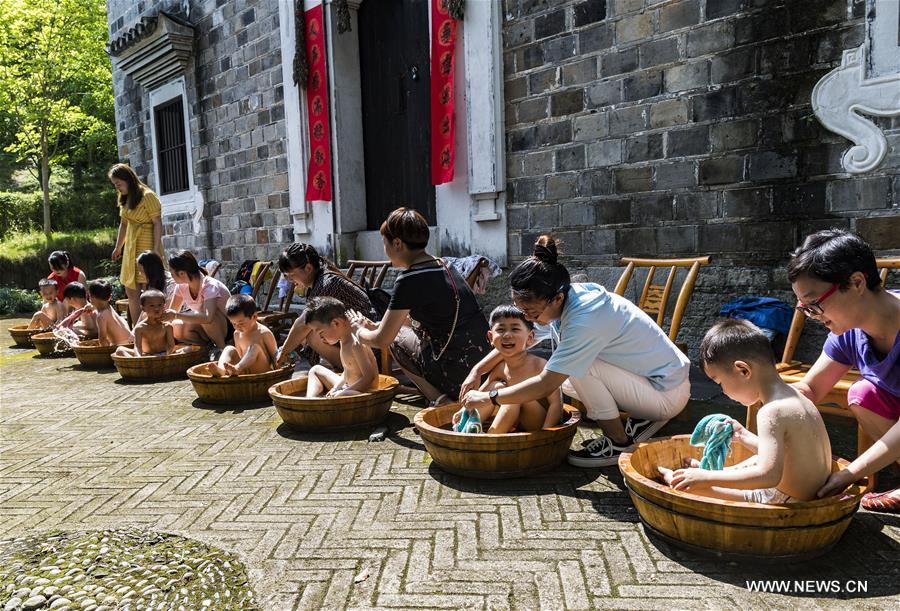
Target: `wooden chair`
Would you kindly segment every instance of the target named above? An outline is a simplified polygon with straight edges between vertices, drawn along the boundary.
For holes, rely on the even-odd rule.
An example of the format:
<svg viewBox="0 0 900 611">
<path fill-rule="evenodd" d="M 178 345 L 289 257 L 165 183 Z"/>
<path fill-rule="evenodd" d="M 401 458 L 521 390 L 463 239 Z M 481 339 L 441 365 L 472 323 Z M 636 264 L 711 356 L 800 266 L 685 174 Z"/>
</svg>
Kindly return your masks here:
<svg viewBox="0 0 900 611">
<path fill-rule="evenodd" d="M 623 296 L 636 266 L 649 268 L 640 297 L 637 303 L 638 307 L 651 316 L 655 316 L 657 324 L 662 328 L 665 318 L 669 298 L 679 268 L 689 268 L 678 295 L 667 336 L 684 352 L 688 351 L 686 343 L 676 341 L 683 316 L 691 297 L 700 267 L 710 262 L 710 256 L 703 257 L 676 259 L 658 259 L 622 258 L 621 262 L 626 266 L 617 283 L 614 292 L 618 295 Z M 664 284 L 652 284 L 657 268 L 670 268 Z"/>
<path fill-rule="evenodd" d="M 368 285 L 368 288 L 380 288 L 384 280 L 386 274 L 391 265 L 391 261 L 376 261 L 354 260 L 348 260 L 348 269 L 344 272 L 346 276 L 361 286 Z M 358 270 L 359 278 L 355 277 Z"/>
<path fill-rule="evenodd" d="M 795 310 L 781 360 L 776 366 L 782 379 L 788 383 L 800 382 L 813 364 L 792 360 L 806 321 L 806 315 L 799 311 Z M 831 390 L 817 405 L 820 412 L 856 419 L 847 402 L 847 393 L 851 385 L 860 379 L 860 371 L 851 368 L 835 385 Z M 875 259 L 883 285 L 886 283 L 888 271 L 892 269 L 900 269 L 900 257 Z M 857 444 L 858 454 L 862 454 L 873 442 L 860 426 L 857 426 Z M 760 405 L 756 404 L 747 408 L 746 427 L 756 433 L 756 418 Z"/>
<path fill-rule="evenodd" d="M 290 311 L 290 307 L 294 294 L 294 283 L 290 283 L 286 292 L 285 296 L 281 298 L 277 309 L 270 310 L 269 308 L 274 296 L 277 292 L 281 274 L 280 270 L 275 269 L 271 279 L 264 303 L 261 308 L 258 314 L 258 321 L 267 327 L 278 337 L 280 333 L 290 328 L 294 321 L 298 317 L 298 313 Z"/>
<path fill-rule="evenodd" d="M 256 277 L 253 279 L 251 292 L 250 295 L 256 300 L 261 289 L 265 281 L 267 273 L 272 268 L 272 261 L 262 261 L 259 266 Z"/>
</svg>

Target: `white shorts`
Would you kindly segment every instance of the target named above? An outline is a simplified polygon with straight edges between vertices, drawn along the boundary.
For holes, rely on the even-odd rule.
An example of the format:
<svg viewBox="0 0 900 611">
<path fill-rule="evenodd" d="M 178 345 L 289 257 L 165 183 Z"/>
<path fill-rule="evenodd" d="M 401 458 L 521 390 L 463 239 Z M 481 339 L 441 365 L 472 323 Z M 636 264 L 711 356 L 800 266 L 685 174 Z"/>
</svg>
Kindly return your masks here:
<svg viewBox="0 0 900 611">
<path fill-rule="evenodd" d="M 789 496 L 776 488 L 769 488 L 765 489 L 756 489 L 743 491 L 745 501 L 766 504 L 783 504 L 791 502 L 793 499 Z"/>
</svg>

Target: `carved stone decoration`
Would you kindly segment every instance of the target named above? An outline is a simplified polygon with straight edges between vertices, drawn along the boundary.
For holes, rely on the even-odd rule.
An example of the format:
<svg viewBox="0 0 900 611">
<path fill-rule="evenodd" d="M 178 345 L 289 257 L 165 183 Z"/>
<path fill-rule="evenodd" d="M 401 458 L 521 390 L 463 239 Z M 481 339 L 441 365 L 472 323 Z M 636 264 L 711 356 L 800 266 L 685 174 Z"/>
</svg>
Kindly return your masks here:
<svg viewBox="0 0 900 611">
<path fill-rule="evenodd" d="M 115 58 L 115 68 L 123 71 L 147 89 L 151 89 L 176 78 L 184 72 L 192 54 L 194 35 L 194 28 L 187 22 L 161 11 L 157 17 L 143 19 L 133 28 L 109 44 L 108 53 Z"/>
<path fill-rule="evenodd" d="M 826 128 L 851 140 L 855 144 L 842 156 L 842 164 L 847 173 L 858 174 L 873 170 L 881 163 L 887 152 L 887 141 L 880 128 L 863 115 L 886 117 L 900 116 L 900 70 L 896 61 L 900 57 L 898 9 L 900 5 L 896 0 L 868 0 L 868 11 L 866 23 L 866 41 L 857 48 L 843 51 L 841 65 L 824 76 L 815 86 L 812 92 L 812 108 L 817 117 Z"/>
</svg>

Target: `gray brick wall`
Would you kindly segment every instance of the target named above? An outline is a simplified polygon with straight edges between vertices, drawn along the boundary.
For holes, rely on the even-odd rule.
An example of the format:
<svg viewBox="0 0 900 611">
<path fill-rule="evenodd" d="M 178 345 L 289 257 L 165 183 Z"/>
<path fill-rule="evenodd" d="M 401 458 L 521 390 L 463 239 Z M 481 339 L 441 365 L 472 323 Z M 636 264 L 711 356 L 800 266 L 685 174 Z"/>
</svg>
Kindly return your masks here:
<svg viewBox="0 0 900 611">
<path fill-rule="evenodd" d="M 504 52 L 508 174 L 509 250 L 512 264 L 528 255 L 536 235 L 552 230 L 562 239 L 571 271 L 613 284 L 620 256 L 678 256 L 710 254 L 715 265 L 702 271 L 680 335 L 694 348 L 723 303 L 741 294 L 771 294 L 791 301 L 783 266 L 789 252 L 805 234 L 831 225 L 858 230 L 883 254 L 900 252 L 900 123 L 881 120 L 893 150 L 879 170 L 858 178 L 842 173 L 839 161 L 849 142 L 821 127 L 811 112 L 810 95 L 814 82 L 839 63 L 842 50 L 858 45 L 863 39 L 862 1 L 856 0 L 795 0 L 505 0 Z M 800 355 L 812 355 L 821 343 L 814 332 L 806 334 Z M 493 299 L 507 299 L 502 289 Z"/>
<path fill-rule="evenodd" d="M 134 25 L 140 17 L 164 10 L 188 19 L 196 27 L 195 54 L 185 74 L 192 144 L 191 158 L 196 186 L 203 192 L 208 233 L 196 235 L 188 215 L 164 215 L 165 249 L 190 248 L 200 256 L 212 256 L 226 263 L 226 270 L 246 259 L 269 259 L 294 238 L 289 210 L 278 0 L 207 0 L 190 2 L 190 15 L 184 15 L 181 1 L 165 0 L 159 1 L 107 0 L 111 39 Z M 114 70 L 117 128 L 120 157 L 133 165 L 140 176 L 153 183 L 149 92 L 126 76 Z"/>
</svg>

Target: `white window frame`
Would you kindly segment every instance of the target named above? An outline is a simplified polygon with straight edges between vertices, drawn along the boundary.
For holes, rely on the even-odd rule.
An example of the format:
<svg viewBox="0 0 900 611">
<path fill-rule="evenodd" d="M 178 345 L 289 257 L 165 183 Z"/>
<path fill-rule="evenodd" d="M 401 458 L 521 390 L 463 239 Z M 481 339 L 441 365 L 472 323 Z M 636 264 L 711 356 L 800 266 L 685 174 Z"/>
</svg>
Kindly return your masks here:
<svg viewBox="0 0 900 611">
<path fill-rule="evenodd" d="M 186 95 L 185 80 L 183 76 L 151 91 L 149 95 L 151 134 L 152 162 L 154 181 L 154 187 L 161 203 L 163 214 L 169 214 L 194 212 L 196 196 L 193 169 L 192 144 Z M 158 165 L 157 136 L 155 121 L 155 107 L 180 97 L 182 102 L 188 177 L 188 188 L 182 191 L 165 195 L 161 195 L 161 182 L 160 169 Z"/>
</svg>

